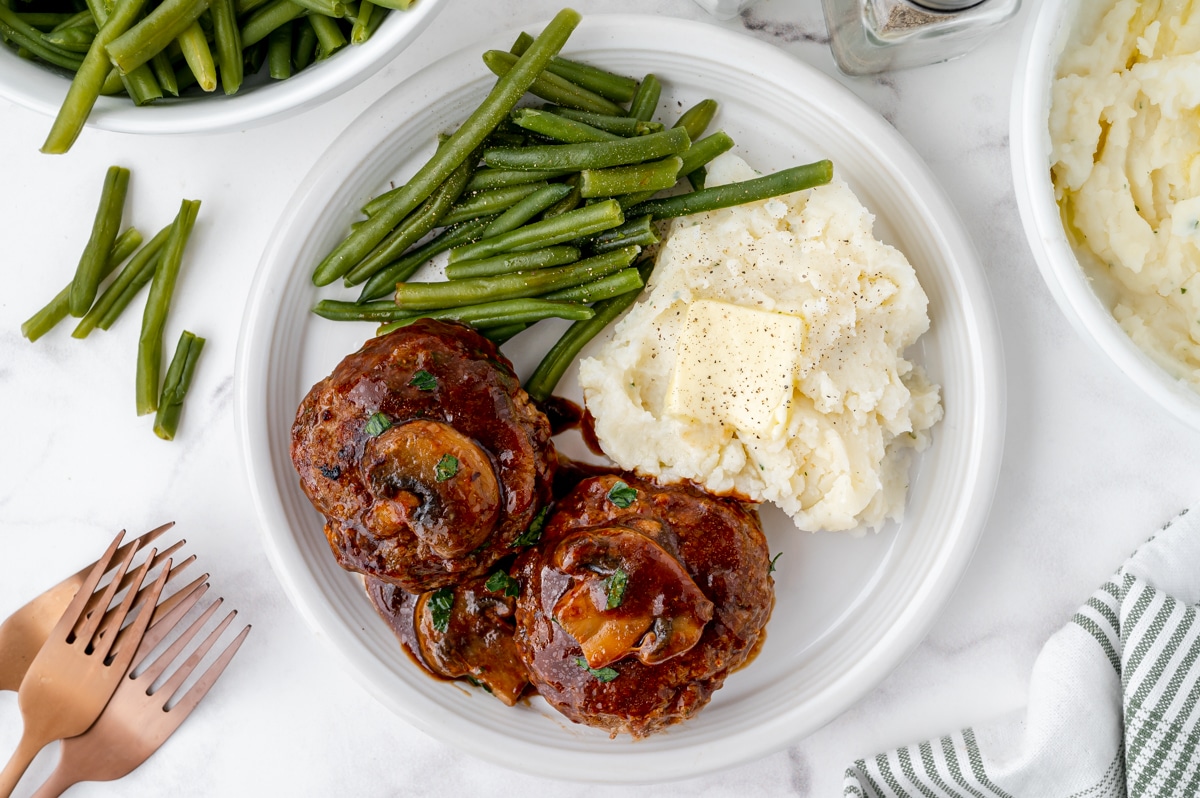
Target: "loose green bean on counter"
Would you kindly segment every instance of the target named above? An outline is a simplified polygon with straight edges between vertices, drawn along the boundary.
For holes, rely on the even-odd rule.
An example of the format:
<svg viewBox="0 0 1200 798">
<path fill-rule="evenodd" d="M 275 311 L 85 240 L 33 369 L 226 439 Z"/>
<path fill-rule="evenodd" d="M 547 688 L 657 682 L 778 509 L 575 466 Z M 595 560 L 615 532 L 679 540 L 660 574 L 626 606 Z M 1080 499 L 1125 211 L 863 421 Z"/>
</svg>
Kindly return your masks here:
<svg viewBox="0 0 1200 798">
<path fill-rule="evenodd" d="M 643 251 L 660 243 L 656 220 L 709 211 L 821 185 L 832 178 L 832 165 L 824 160 L 735 184 L 704 189 L 705 165 L 734 145 L 724 130 L 705 135 L 719 108 L 708 98 L 684 110 L 670 126 L 654 119 L 664 95 L 664 84 L 652 73 L 639 80 L 558 55 L 580 16 L 566 8 L 535 38 L 523 32 L 508 52 L 494 49 L 483 54 L 484 65 L 498 76 L 495 88 L 409 181 L 371 199 L 361 208 L 364 216 L 315 268 L 312 282 L 321 287 L 341 277 L 347 287 L 366 282 L 357 301 L 323 299 L 312 310 L 328 320 L 384 322 L 375 332 L 381 335 L 425 317 L 470 323 L 499 345 L 544 317 L 575 321 L 531 375 L 525 386 L 534 400 L 545 401 L 582 347 L 633 303 L 648 280 L 654 259 Z M 409 282 L 414 273 L 441 253 L 449 253 L 444 282 Z M 550 103 L 517 107 L 526 93 Z"/>
<path fill-rule="evenodd" d="M 218 83 L 226 96 L 239 92 L 244 80 L 267 61 L 270 80 L 284 79 L 349 44 L 361 45 L 377 30 L 390 9 L 406 10 L 413 0 L 343 2 L 337 0 L 101 0 L 23 0 L 18 4 L 0 2 L 0 40 L 22 54 L 70 74 L 71 85 L 41 151 L 64 154 L 77 138 L 99 96 L 124 92 L 136 106 L 159 102 L 167 95 L 178 96 L 182 87 L 195 85 L 200 92 L 214 92 Z"/>
<path fill-rule="evenodd" d="M 199 200 L 184 200 L 174 221 L 143 245 L 143 234 L 131 227 L 116 235 L 121 226 L 123 206 L 130 177 L 129 170 L 115 165 L 108 170 L 90 237 L 71 282 L 20 327 L 23 335 L 33 343 L 70 315 L 81 317 L 71 337 L 85 339 L 94 329 L 108 330 L 143 287 L 150 285 L 138 343 L 135 374 L 135 391 L 139 415 L 157 411 L 154 428 L 160 438 L 173 439 L 179 422 L 183 403 L 203 340 L 185 331 L 160 391 L 162 340 L 167 314 L 184 256 L 184 250 L 199 209 Z M 105 286 L 104 281 L 124 263 L 124 268 Z"/>
</svg>

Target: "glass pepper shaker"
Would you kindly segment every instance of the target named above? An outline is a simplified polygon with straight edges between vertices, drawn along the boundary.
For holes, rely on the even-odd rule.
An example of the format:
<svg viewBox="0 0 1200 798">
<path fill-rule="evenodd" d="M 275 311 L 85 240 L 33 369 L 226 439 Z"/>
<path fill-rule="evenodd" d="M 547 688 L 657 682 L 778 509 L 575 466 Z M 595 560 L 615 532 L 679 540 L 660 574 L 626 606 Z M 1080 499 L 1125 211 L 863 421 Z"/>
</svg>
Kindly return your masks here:
<svg viewBox="0 0 1200 798">
<path fill-rule="evenodd" d="M 1017 13 L 1021 0 L 822 0 L 833 53 L 840 69 L 849 75 L 862 75 L 935 63 L 959 57 L 979 44 Z"/>
</svg>

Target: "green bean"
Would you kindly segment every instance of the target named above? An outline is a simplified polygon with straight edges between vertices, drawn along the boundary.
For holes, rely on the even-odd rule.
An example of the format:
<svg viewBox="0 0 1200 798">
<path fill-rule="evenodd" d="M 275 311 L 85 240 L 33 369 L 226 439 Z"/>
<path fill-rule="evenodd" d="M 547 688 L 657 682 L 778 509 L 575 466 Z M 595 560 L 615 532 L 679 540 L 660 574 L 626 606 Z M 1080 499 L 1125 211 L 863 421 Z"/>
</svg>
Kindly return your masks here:
<svg viewBox="0 0 1200 798">
<path fill-rule="evenodd" d="M 134 255 L 72 332 L 72 338 L 84 339 L 96 327 L 107 330 L 133 298 L 151 278 L 170 229 L 168 224 Z"/>
<path fill-rule="evenodd" d="M 540 110 L 560 116 L 575 120 L 620 136 L 629 137 L 659 132 L 665 129 L 662 123 L 654 121 L 645 121 L 626 116 L 618 116 L 592 113 L 575 109 L 552 105 L 544 105 Z"/>
<path fill-rule="evenodd" d="M 462 162 L 451 174 L 422 204 L 417 210 L 405 220 L 352 270 L 345 276 L 346 285 L 355 285 L 361 283 L 399 257 L 411 246 L 421 239 L 443 220 L 448 210 L 461 194 L 473 170 L 473 158 Z M 320 281 L 325 277 L 316 274 L 313 281 L 318 285 L 327 284 Z M 337 276 L 329 276 L 330 283 Z"/>
<path fill-rule="evenodd" d="M 335 21 L 331 18 L 320 14 L 308 14 L 307 19 L 317 35 L 318 44 L 316 58 L 319 61 L 327 58 L 347 44 L 347 40 Z"/>
<path fill-rule="evenodd" d="M 7 39 L 45 61 L 68 70 L 77 71 L 80 67 L 83 60 L 78 55 L 46 43 L 38 30 L 21 20 L 18 15 L 4 4 L 0 2 L 0 37 Z"/>
<path fill-rule="evenodd" d="M 598 302 L 593 308 L 595 314 L 591 319 L 575 322 L 543 358 L 523 386 L 534 402 L 543 402 L 549 398 L 563 375 L 585 345 L 635 302 L 641 291 L 636 289 L 616 297 Z"/>
<path fill-rule="evenodd" d="M 245 44 L 246 27 L 242 27 L 243 47 L 244 73 L 257 74 L 265 62 L 268 48 L 266 36 L 272 28 L 267 26 L 286 23 L 291 21 L 292 17 L 285 17 L 281 11 L 278 16 L 284 21 L 280 23 L 277 18 L 264 19 L 260 20 L 259 29 L 263 30 L 263 37 L 251 44 Z M 186 72 L 184 78 L 188 77 L 191 72 Z M 292 5 L 303 12 L 300 7 Z M 286 8 L 282 10 L 291 12 Z"/>
<path fill-rule="evenodd" d="M 345 17 L 347 13 L 347 5 L 341 0 L 295 0 L 298 4 L 303 6 L 316 14 L 339 19 Z"/>
<path fill-rule="evenodd" d="M 78 263 L 70 295 L 69 309 L 72 316 L 81 317 L 87 313 L 95 299 L 101 279 L 103 268 L 119 233 L 130 174 L 128 169 L 117 166 L 110 166 L 106 173 L 90 236 Z"/>
<path fill-rule="evenodd" d="M 681 174 L 689 174 L 695 170 L 702 167 L 721 154 L 733 148 L 734 141 L 723 131 L 718 131 L 697 141 L 681 156 L 683 161 L 681 169 Z"/>
<path fill-rule="evenodd" d="M 673 187 L 677 181 L 682 162 L 681 158 L 676 155 L 662 160 L 605 169 L 586 169 L 581 171 L 579 187 L 581 196 L 587 198 L 615 196 L 645 191 L 654 192 Z"/>
<path fill-rule="evenodd" d="M 694 141 L 698 141 L 703 135 L 715 116 L 718 106 L 717 101 L 710 99 L 705 99 L 685 111 L 676 122 L 674 127 L 682 127 L 687 130 L 690 138 Z"/>
<path fill-rule="evenodd" d="M 529 93 L 546 100 L 560 105 L 594 112 L 619 116 L 625 115 L 625 109 L 599 95 L 548 71 L 543 71 L 531 84 L 528 88 Z M 518 57 L 502 50 L 489 50 L 483 54 L 483 60 L 488 69 L 500 77 L 504 77 L 517 61 Z"/>
<path fill-rule="evenodd" d="M 208 0 L 164 0 L 139 22 L 112 40 L 106 47 L 110 59 L 122 74 L 126 74 L 147 61 L 156 53 L 161 51 L 198 19 L 208 6 Z"/>
<path fill-rule="evenodd" d="M 613 141 L 533 146 L 518 149 L 498 148 L 484 150 L 483 160 L 489 167 L 511 169 L 596 169 L 629 164 L 680 154 L 690 146 L 690 141 L 684 128 L 674 128 L 658 133 Z"/>
<path fill-rule="evenodd" d="M 243 18 L 270 2 L 270 0 L 234 0 L 234 10 L 236 18 Z"/>
<path fill-rule="evenodd" d="M 828 183 L 832 179 L 833 167 L 831 161 L 824 160 L 788 169 L 766 176 L 662 199 L 647 201 L 630 209 L 630 215 L 650 214 L 656 219 L 671 218 L 724 208 L 803 190 Z"/>
<path fill-rule="evenodd" d="M 643 247 L 648 247 L 659 243 L 659 237 L 653 223 L 653 218 L 648 214 L 630 220 L 619 226 L 602 232 L 588 239 L 586 243 L 591 252 L 597 254 L 630 245 L 637 245 Z"/>
<path fill-rule="evenodd" d="M 242 43 L 234 9 L 233 0 L 210 0 L 209 9 L 212 25 L 217 65 L 223 91 L 226 95 L 235 94 L 240 88 L 244 78 L 244 64 L 242 54 Z"/>
<path fill-rule="evenodd" d="M 568 301 L 590 304 L 624 294 L 630 291 L 640 289 L 644 284 L 637 268 L 627 268 L 592 282 L 569 288 L 547 293 L 542 298 L 551 300 Z"/>
<path fill-rule="evenodd" d="M 508 186 L 478 193 L 461 201 L 448 211 L 442 224 L 449 225 L 486 215 L 502 212 L 512 207 L 525 198 L 547 185 L 543 182 Z"/>
<path fill-rule="evenodd" d="M 241 30 L 241 36 L 243 48 L 247 48 L 265 39 L 271 31 L 282 25 L 306 14 L 306 9 L 291 0 L 272 0 L 270 3 L 254 12 L 243 24 Z"/>
<path fill-rule="evenodd" d="M 51 31 L 81 24 L 83 20 L 93 22 L 90 11 L 85 10 L 73 14 L 64 12 L 16 12 L 18 18 L 27 25 L 40 30 Z"/>
<path fill-rule="evenodd" d="M 618 75 L 596 67 L 555 56 L 548 65 L 547 71 L 564 78 L 575 84 L 594 92 L 616 103 L 630 102 L 637 89 L 637 81 L 629 77 Z M 532 41 L 532 37 L 522 31 L 509 52 L 517 56 L 521 55 Z"/>
<path fill-rule="evenodd" d="M 542 215 L 543 220 L 550 219 L 576 209 L 580 205 L 581 199 L 580 192 L 578 186 L 578 177 L 577 174 L 567 181 L 572 187 L 571 192 L 561 200 L 545 210 Z"/>
<path fill-rule="evenodd" d="M 127 74 L 120 75 L 121 82 L 126 92 L 137 106 L 149 104 L 163 97 L 163 92 L 149 64 L 143 64 L 134 69 Z"/>
<path fill-rule="evenodd" d="M 491 169 L 486 167 L 477 170 L 473 175 L 466 188 L 467 192 L 481 191 L 517 185 L 548 181 L 574 173 L 573 170 L 509 170 Z"/>
<path fill-rule="evenodd" d="M 395 304 L 403 310 L 428 310 L 455 307 L 502 300 L 532 297 L 593 281 L 626 267 L 641 249 L 637 247 L 628 247 L 564 266 L 526 272 L 439 282 L 399 283 L 396 288 Z"/>
<path fill-rule="evenodd" d="M 637 91 L 631 103 L 628 115 L 639 120 L 648 121 L 654 117 L 660 99 L 662 87 L 656 76 L 652 74 L 647 74 L 640 83 Z"/>
<path fill-rule="evenodd" d="M 381 16 L 385 13 L 382 9 L 376 11 L 376 5 L 370 0 L 361 0 L 359 12 L 352 25 L 350 40 L 352 44 L 361 44 L 369 38 L 371 29 L 370 24 L 373 15 L 377 14 Z"/>
<path fill-rule="evenodd" d="M 184 330 L 180 338 L 168 369 L 164 382 L 153 428 L 157 436 L 165 440 L 172 440 L 176 433 L 181 415 L 183 402 L 191 383 L 196 365 L 206 340 Z"/>
<path fill-rule="evenodd" d="M 152 279 L 143 317 L 138 348 L 135 389 L 138 416 L 157 411 L 159 382 L 161 370 L 163 330 L 182 259 L 183 251 L 199 210 L 200 202 L 184 199 L 172 225 Z"/>
<path fill-rule="evenodd" d="M 289 22 L 268 33 L 268 50 L 267 59 L 269 76 L 273 79 L 279 80 L 289 78 L 292 73 L 292 40 L 293 24 Z"/>
<path fill-rule="evenodd" d="M 595 312 L 585 305 L 529 298 L 508 300 L 423 312 L 415 316 L 381 325 L 376 335 L 382 335 L 408 325 L 420 318 L 428 318 L 467 323 L 481 330 L 534 322 L 547 318 L 561 318 L 571 320 L 580 320 L 592 318 Z"/>
<path fill-rule="evenodd" d="M 50 302 L 21 325 L 21 334 L 33 343 L 69 315 L 69 300 L 72 283 L 68 283 Z M 117 240 L 103 270 L 102 278 L 106 277 L 140 245 L 142 238 L 140 232 L 133 228 L 128 228 Z"/>
<path fill-rule="evenodd" d="M 405 11 L 409 9 L 414 0 L 375 0 L 376 4 L 383 7 L 396 10 Z"/>
<path fill-rule="evenodd" d="M 535 109 L 521 108 L 513 112 L 512 120 L 521 127 L 549 138 L 568 143 L 577 143 L 589 141 L 603 141 L 621 139 L 618 135 L 593 127 L 582 122 Z"/>
<path fill-rule="evenodd" d="M 455 262 L 447 265 L 445 273 L 448 280 L 499 275 L 568 264 L 579 260 L 581 253 L 577 247 L 567 246 L 555 246 L 524 252 L 507 254 L 479 260 Z"/>
<path fill-rule="evenodd" d="M 162 91 L 177 97 L 179 93 L 179 86 L 176 74 L 167 53 L 163 51 L 152 57 L 149 63 L 150 68 Z M 240 63 L 241 55 L 239 50 L 238 57 Z M 114 68 L 113 72 L 119 76 L 118 72 Z"/>
<path fill-rule="evenodd" d="M 398 308 L 395 303 L 387 300 L 362 304 L 351 302 L 323 299 L 312 310 L 317 315 L 327 319 L 339 321 L 392 321 L 416 316 L 414 312 Z"/>
<path fill-rule="evenodd" d="M 59 30 L 72 27 L 85 27 L 97 32 L 99 28 L 99 23 L 90 8 L 85 8 L 72 14 L 56 14 L 20 13 L 19 17 L 27 23 L 35 27 L 40 27 L 38 20 L 49 22 L 53 18 L 58 18 L 59 22 L 54 22 L 52 30 Z"/>
<path fill-rule="evenodd" d="M 486 338 L 499 346 L 506 342 L 516 335 L 528 328 L 530 325 L 526 323 L 518 323 L 497 327 L 487 328 L 481 331 Z"/>
<path fill-rule="evenodd" d="M 624 220 L 618 202 L 607 200 L 599 203 L 581 208 L 547 219 L 532 223 L 500 235 L 455 248 L 450 253 L 450 262 L 480 259 L 511 251 L 523 251 L 550 246 L 590 235 L 621 224 Z"/>
<path fill-rule="evenodd" d="M 317 44 L 316 33 L 309 24 L 296 25 L 297 29 L 294 36 L 294 43 L 293 64 L 296 71 L 302 70 L 313 62 Z"/>
<path fill-rule="evenodd" d="M 456 246 L 478 240 L 487 224 L 491 221 L 491 216 L 464 222 L 454 227 L 446 228 L 443 232 L 429 242 L 405 255 L 394 263 L 378 272 L 367 281 L 357 301 L 361 303 L 381 298 L 394 291 L 396 284 L 406 280 L 431 258 Z"/>
<path fill-rule="evenodd" d="M 98 31 L 79 26 L 60 29 L 43 34 L 41 38 L 46 43 L 74 53 L 86 53 L 93 39 Z"/>
<path fill-rule="evenodd" d="M 191 23 L 175 40 L 180 44 L 185 60 L 203 91 L 210 92 L 214 91 L 217 83 L 216 68 L 212 53 L 205 34 L 198 21 Z"/>
<path fill-rule="evenodd" d="M 564 184 L 548 184 L 533 192 L 505 211 L 492 221 L 484 231 L 483 238 L 493 237 L 520 227 L 534 217 L 570 194 L 574 187 Z"/>
<path fill-rule="evenodd" d="M 723 131 L 719 131 L 692 144 L 681 156 L 682 164 L 678 174 L 687 175 L 694 189 L 703 188 L 703 166 L 719 155 L 733 147 L 733 140 Z M 658 192 L 654 191 L 644 191 L 622 196 L 619 201 L 624 209 L 629 209 L 652 198 Z"/>
<path fill-rule="evenodd" d="M 557 14 L 513 68 L 499 79 L 487 97 L 449 139 L 429 160 L 383 210 L 371 218 L 370 222 L 345 239 L 322 261 L 317 271 L 345 274 L 392 229 L 435 189 L 460 163 L 470 155 L 509 113 L 545 66 L 551 56 L 557 53 L 581 19 L 579 13 L 565 8 Z"/>
</svg>

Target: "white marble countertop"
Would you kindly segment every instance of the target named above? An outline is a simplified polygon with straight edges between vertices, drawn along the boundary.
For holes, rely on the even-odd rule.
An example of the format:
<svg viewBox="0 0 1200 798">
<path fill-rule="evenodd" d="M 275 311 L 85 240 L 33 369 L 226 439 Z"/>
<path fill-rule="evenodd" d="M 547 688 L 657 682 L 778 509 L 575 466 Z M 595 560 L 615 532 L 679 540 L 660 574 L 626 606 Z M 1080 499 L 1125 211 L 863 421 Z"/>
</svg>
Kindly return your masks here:
<svg viewBox="0 0 1200 798">
<path fill-rule="evenodd" d="M 724 25 L 772 43 L 837 78 L 887 118 L 926 160 L 961 214 L 986 264 L 1003 333 L 1009 390 L 1005 455 L 992 513 L 971 567 L 933 630 L 911 656 L 857 705 L 816 733 L 758 761 L 689 782 L 623 789 L 545 781 L 505 770 L 437 742 L 399 720 L 348 677 L 293 610 L 264 557 L 234 435 L 232 379 L 240 318 L 257 261 L 278 213 L 316 158 L 361 110 L 427 62 L 485 35 L 545 19 L 560 5 L 547 0 L 511 4 L 453 0 L 420 39 L 376 76 L 319 109 L 265 127 L 219 135 L 145 138 L 87 130 L 68 156 L 38 153 L 50 119 L 0 100 L 0 146 L 5 154 L 0 202 L 7 282 L 0 296 L 0 441 L 0 615 L 5 615 L 98 552 L 116 528 L 140 531 L 173 518 L 215 588 L 256 630 L 210 697 L 153 760 L 118 784 L 80 785 L 76 795 L 564 795 L 839 795 L 843 769 L 853 759 L 1021 709 L 1032 663 L 1043 642 L 1149 533 L 1200 494 L 1199 435 L 1165 414 L 1072 330 L 1044 286 L 1025 242 L 1013 197 L 1008 158 L 1008 92 L 1020 36 L 1034 4 L 986 46 L 957 62 L 872 78 L 850 79 L 835 73 L 818 0 L 766 0 Z M 134 170 L 128 213 L 149 229 L 167 222 L 184 195 L 205 201 L 167 333 L 169 349 L 183 324 L 209 339 L 177 441 L 164 444 L 133 411 L 133 360 L 138 328 L 129 319 L 81 344 L 59 329 L 31 346 L 19 333 L 19 324 L 67 282 L 82 247 L 104 167 L 119 162 Z M 649 12 L 712 21 L 692 0 L 579 0 L 580 11 Z M 7 756 L 20 734 L 14 694 L 0 694 L 0 748 Z M 55 763 L 52 747 L 38 757 L 18 794 L 27 794 Z"/>
</svg>

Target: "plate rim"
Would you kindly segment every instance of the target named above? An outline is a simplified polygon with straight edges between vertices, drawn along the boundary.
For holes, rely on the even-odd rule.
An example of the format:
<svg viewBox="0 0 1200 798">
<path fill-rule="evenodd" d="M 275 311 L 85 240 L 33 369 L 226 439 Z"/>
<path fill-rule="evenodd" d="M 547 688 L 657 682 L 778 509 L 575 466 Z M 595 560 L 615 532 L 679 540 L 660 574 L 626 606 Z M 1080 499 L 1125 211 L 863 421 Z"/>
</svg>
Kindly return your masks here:
<svg viewBox="0 0 1200 798">
<path fill-rule="evenodd" d="M 953 253 L 961 265 L 955 278 L 964 284 L 983 361 L 974 385 L 984 406 L 977 414 L 970 497 L 957 507 L 958 535 L 930 571 L 923 573 L 921 587 L 874 650 L 896 645 L 873 659 L 848 664 L 834 683 L 805 708 L 820 721 L 797 731 L 793 714 L 783 715 L 757 725 L 750 745 L 707 743 L 691 749 L 603 754 L 555 751 L 575 764 L 539 761 L 536 768 L 522 767 L 528 758 L 502 758 L 501 754 L 472 744 L 471 734 L 433 723 L 392 696 L 375 694 L 378 699 L 407 722 L 443 741 L 501 765 L 544 777 L 612 784 L 646 783 L 692 777 L 759 758 L 815 731 L 856 703 L 903 661 L 928 633 L 964 574 L 983 531 L 999 475 L 1005 424 L 1005 378 L 1001 339 L 990 290 L 972 240 L 944 192 L 912 147 L 877 113 L 841 84 L 793 55 L 750 36 L 702 22 L 635 14 L 588 14 L 583 22 L 591 27 L 660 26 L 665 38 L 689 43 L 689 57 L 716 61 L 698 42 L 715 40 L 727 47 L 750 48 L 757 69 L 770 73 L 767 63 L 778 66 L 838 96 L 838 112 L 865 130 L 863 143 L 887 143 L 889 167 L 936 215 L 940 250 Z M 286 556 L 268 532 L 271 496 L 266 495 L 255 474 L 255 441 L 267 434 L 250 423 L 252 370 L 269 361 L 270 347 L 263 342 L 273 336 L 258 334 L 261 312 L 270 295 L 269 264 L 289 224 L 281 218 L 265 247 L 247 300 L 235 366 L 237 437 L 268 557 L 291 602 L 317 636 L 325 640 L 366 687 L 376 686 L 377 669 L 351 658 L 344 644 L 354 642 L 347 629 L 327 628 L 285 567 Z M 419 71 L 404 82 L 417 82 L 441 66 L 516 34 L 516 29 L 472 43 Z M 304 178 L 292 200 L 301 204 L 326 170 L 322 157 Z M 403 82 L 367 107 L 352 126 L 374 114 L 405 86 Z M 587 770 L 577 763 L 624 756 L 625 767 Z M 855 684 L 852 699 L 844 700 L 848 685 Z"/>
</svg>

